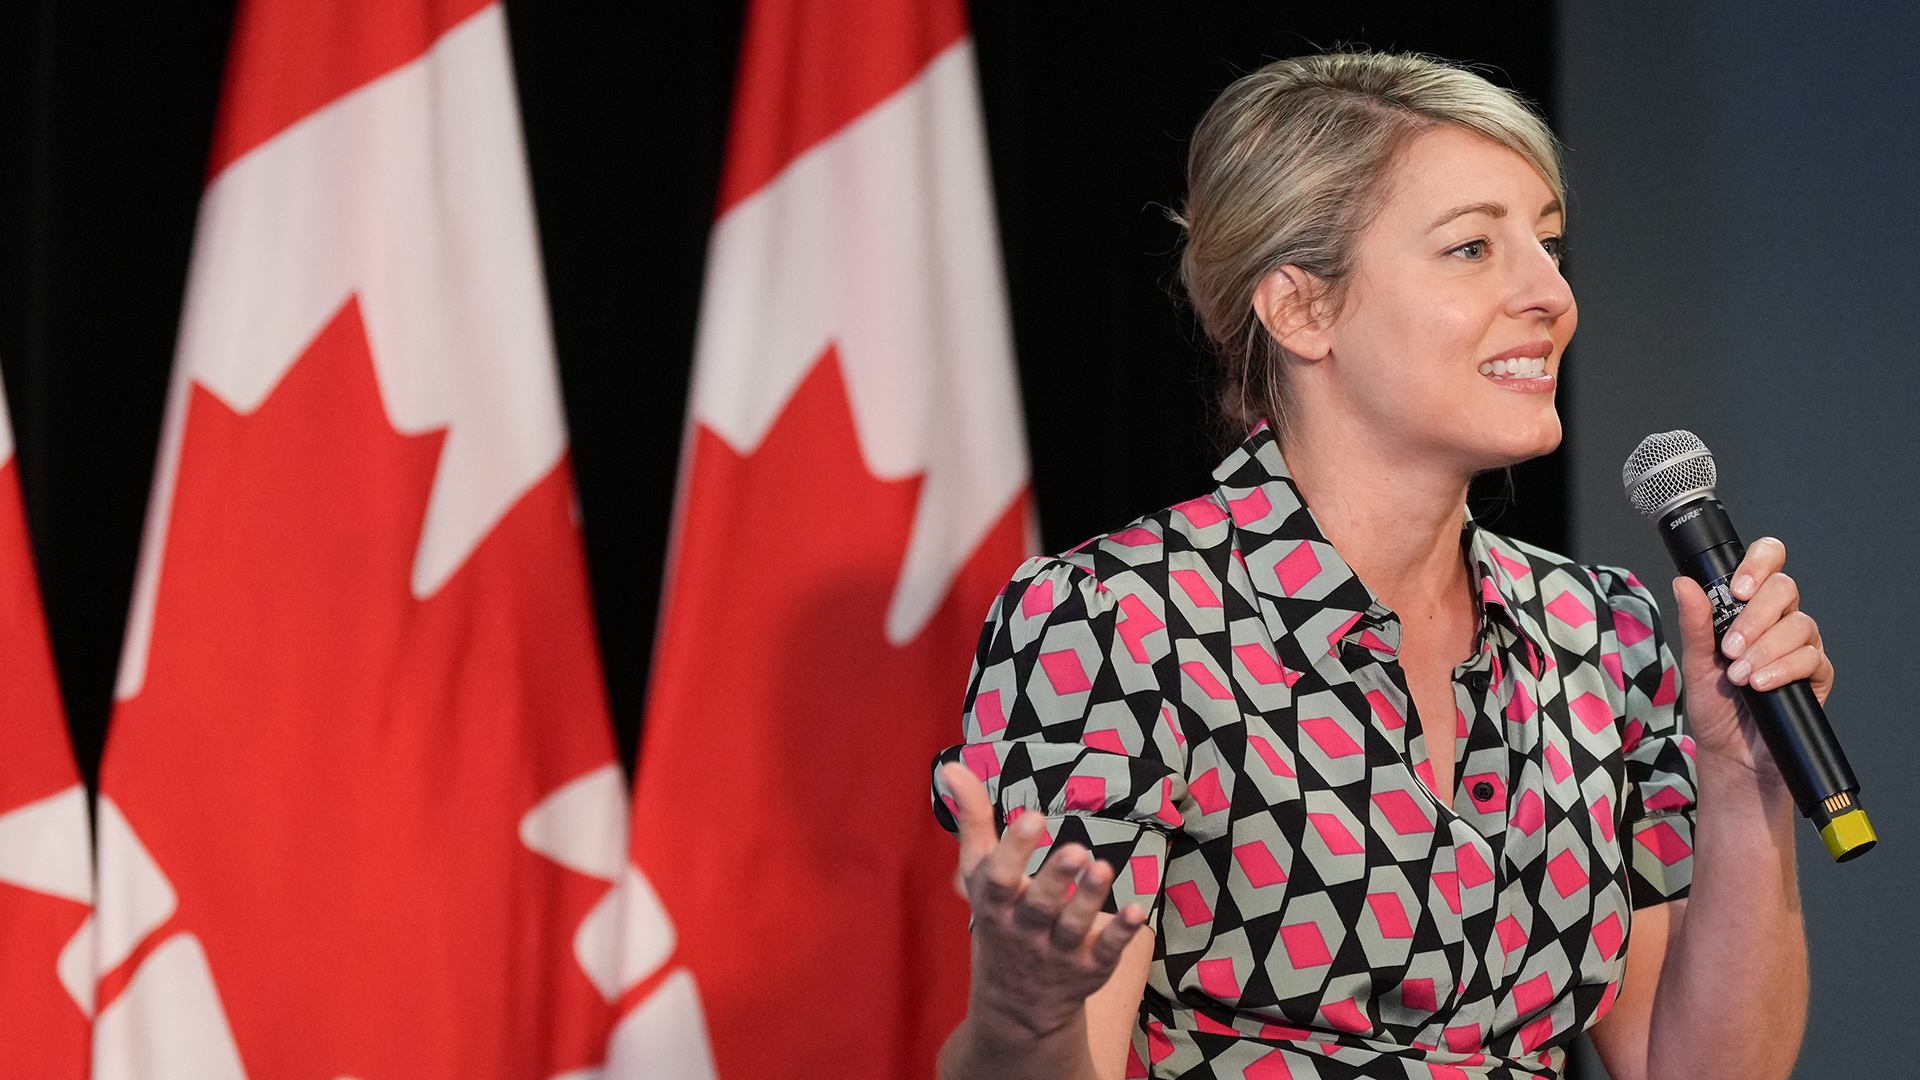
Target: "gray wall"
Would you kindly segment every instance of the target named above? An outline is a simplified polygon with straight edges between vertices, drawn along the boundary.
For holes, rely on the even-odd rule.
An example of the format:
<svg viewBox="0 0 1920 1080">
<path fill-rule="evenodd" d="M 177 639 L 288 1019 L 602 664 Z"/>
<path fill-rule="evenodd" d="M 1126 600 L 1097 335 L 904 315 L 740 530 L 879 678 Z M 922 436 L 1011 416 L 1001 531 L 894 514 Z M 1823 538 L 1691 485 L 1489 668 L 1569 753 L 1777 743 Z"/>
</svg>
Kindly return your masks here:
<svg viewBox="0 0 1920 1080">
<path fill-rule="evenodd" d="M 1582 313 L 1569 373 L 1574 553 L 1585 561 L 1627 564 L 1670 603 L 1670 568 L 1648 526 L 1624 504 L 1618 468 L 1642 434 L 1682 426 L 1696 431 L 1717 454 L 1726 502 L 1744 536 L 1778 535 L 1841 673 L 1829 710 L 1863 785 L 1863 799 L 1883 839 L 1878 849 L 1851 865 L 1833 866 L 1808 825 L 1799 832 L 1801 884 L 1812 950 L 1813 1002 L 1799 1079 L 1920 1075 L 1912 1032 L 1920 996 L 1920 778 L 1920 709 L 1915 708 L 1914 613 L 1920 610 L 1920 572 L 1912 555 L 1920 523 L 1920 210 L 1920 7 L 1907 2 L 1626 4 L 1617 0 L 1562 0 L 1558 129 L 1570 147 L 1574 189 L 1570 270 Z"/>
</svg>

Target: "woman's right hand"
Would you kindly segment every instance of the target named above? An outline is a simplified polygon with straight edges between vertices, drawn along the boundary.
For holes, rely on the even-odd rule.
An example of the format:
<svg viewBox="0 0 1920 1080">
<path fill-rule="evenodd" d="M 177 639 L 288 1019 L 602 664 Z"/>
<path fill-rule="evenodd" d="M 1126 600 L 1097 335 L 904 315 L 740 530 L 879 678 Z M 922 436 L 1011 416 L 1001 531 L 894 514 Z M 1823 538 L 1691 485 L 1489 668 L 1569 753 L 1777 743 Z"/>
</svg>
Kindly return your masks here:
<svg viewBox="0 0 1920 1080">
<path fill-rule="evenodd" d="M 973 911 L 973 970 L 968 1022 L 976 1026 L 975 1037 L 1002 1044 L 1045 1039 L 1071 1030 L 1084 1048 L 1084 1002 L 1108 981 L 1128 944 L 1146 920 L 1141 905 L 1128 903 L 1113 919 L 1097 918 L 1114 882 L 1115 870 L 1078 843 L 1058 848 L 1032 878 L 1023 872 L 1046 827 L 1041 813 L 1025 813 L 996 838 L 993 808 L 984 785 L 964 765 L 949 763 L 940 772 L 955 800 L 955 817 L 960 827 L 960 852 L 956 886 Z"/>
</svg>

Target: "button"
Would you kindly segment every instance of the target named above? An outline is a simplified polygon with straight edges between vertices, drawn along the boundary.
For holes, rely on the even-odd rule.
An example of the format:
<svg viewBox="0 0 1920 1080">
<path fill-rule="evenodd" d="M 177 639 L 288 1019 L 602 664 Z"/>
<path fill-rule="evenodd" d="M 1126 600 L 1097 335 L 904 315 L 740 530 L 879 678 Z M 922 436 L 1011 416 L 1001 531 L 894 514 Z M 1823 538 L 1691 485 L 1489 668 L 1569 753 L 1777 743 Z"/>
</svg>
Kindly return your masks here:
<svg viewBox="0 0 1920 1080">
<path fill-rule="evenodd" d="M 1474 784 L 1470 792 L 1475 802 L 1485 802 L 1492 799 L 1495 793 L 1494 787 L 1490 782 L 1483 780 Z"/>
</svg>

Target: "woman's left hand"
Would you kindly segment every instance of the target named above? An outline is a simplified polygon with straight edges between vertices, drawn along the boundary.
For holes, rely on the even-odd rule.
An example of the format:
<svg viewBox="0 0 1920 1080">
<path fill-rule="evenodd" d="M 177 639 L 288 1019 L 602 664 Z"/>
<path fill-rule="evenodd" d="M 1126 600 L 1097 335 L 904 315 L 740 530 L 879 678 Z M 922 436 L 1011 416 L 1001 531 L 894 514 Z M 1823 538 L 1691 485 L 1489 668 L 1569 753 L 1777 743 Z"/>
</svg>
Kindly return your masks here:
<svg viewBox="0 0 1920 1080">
<path fill-rule="evenodd" d="M 1742 724 L 1737 687 L 1743 684 L 1764 692 L 1806 678 L 1822 704 L 1831 690 L 1835 669 L 1825 653 L 1818 625 L 1800 609 L 1798 586 L 1783 570 L 1787 550 L 1780 540 L 1766 536 L 1749 547 L 1730 584 L 1734 597 L 1747 605 L 1734 620 L 1717 650 L 1728 661 L 1723 668 L 1717 657 L 1712 634 L 1711 606 L 1701 586 L 1685 576 L 1673 582 L 1681 632 L 1688 715 L 1695 741 L 1702 752 L 1721 754 L 1755 767 L 1770 759 L 1752 726 Z"/>
</svg>

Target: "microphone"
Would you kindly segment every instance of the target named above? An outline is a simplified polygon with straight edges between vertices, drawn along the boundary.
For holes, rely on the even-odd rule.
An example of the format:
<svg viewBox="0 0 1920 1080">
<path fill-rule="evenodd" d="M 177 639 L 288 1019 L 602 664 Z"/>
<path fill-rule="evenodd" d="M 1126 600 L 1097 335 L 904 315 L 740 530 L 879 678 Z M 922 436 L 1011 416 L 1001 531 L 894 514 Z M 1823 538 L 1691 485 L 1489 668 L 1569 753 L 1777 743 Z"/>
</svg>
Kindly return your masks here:
<svg viewBox="0 0 1920 1080">
<path fill-rule="evenodd" d="M 1746 604 L 1735 599 L 1728 583 L 1746 552 L 1716 494 L 1717 470 L 1711 452 L 1692 431 L 1676 430 L 1647 436 L 1626 460 L 1621 477 L 1634 507 L 1643 515 L 1655 520 L 1661 537 L 1678 570 L 1701 585 L 1712 606 L 1715 645 Z M 1767 691 L 1740 686 L 1744 700 L 1800 812 L 1814 823 L 1834 860 L 1842 863 L 1868 852 L 1878 839 L 1857 798 L 1859 784 L 1808 681 L 1804 679 Z"/>
</svg>

